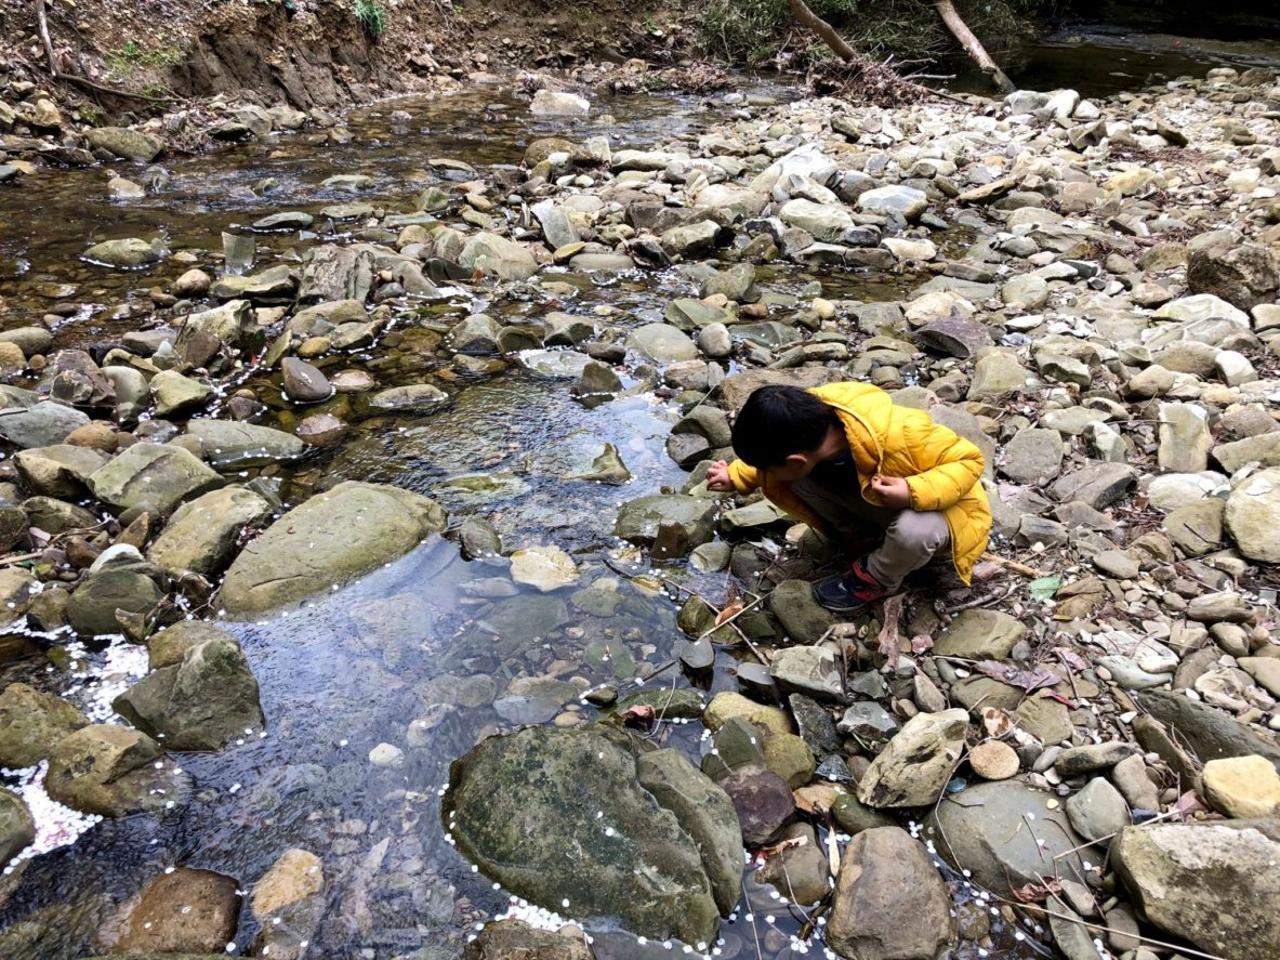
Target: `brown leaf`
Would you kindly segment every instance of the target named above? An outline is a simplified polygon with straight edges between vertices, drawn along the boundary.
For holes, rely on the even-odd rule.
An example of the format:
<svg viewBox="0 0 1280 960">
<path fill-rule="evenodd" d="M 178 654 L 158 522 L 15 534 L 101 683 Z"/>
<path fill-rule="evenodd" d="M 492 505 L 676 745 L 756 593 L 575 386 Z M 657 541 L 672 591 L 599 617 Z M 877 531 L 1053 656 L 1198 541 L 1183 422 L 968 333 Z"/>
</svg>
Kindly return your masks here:
<svg viewBox="0 0 1280 960">
<path fill-rule="evenodd" d="M 981 713 L 983 726 L 989 736 L 995 739 L 1002 739 L 1014 730 L 1016 725 L 1014 721 L 1005 710 L 995 707 L 983 707 Z"/>
<path fill-rule="evenodd" d="M 715 618 L 715 625 L 719 626 L 739 613 L 744 609 L 744 604 L 740 601 L 736 601 L 727 605 Z"/>
<path fill-rule="evenodd" d="M 802 837 L 795 837 L 770 845 L 758 848 L 755 852 L 756 859 L 763 861 L 778 854 L 787 849 L 804 845 L 807 841 Z"/>
<path fill-rule="evenodd" d="M 1021 887 L 1011 888 L 1011 892 L 1014 898 L 1022 903 L 1039 902 L 1046 900 L 1049 895 L 1057 895 L 1062 893 L 1062 887 L 1058 881 L 1051 879 L 1047 879 L 1042 883 L 1034 883 L 1030 882 Z"/>
<path fill-rule="evenodd" d="M 1184 818 L 1194 813 L 1206 811 L 1207 807 L 1202 803 L 1194 791 L 1189 790 L 1180 795 L 1174 804 L 1174 808 L 1177 810 L 1178 814 Z"/>
<path fill-rule="evenodd" d="M 652 726 L 656 718 L 656 711 L 652 705 L 636 705 L 628 708 L 619 715 L 622 722 L 625 726 L 647 729 Z"/>
<path fill-rule="evenodd" d="M 1010 664 L 988 660 L 977 663 L 974 668 L 978 672 L 1010 685 L 1018 687 L 1028 692 L 1054 685 L 1059 682 L 1058 676 L 1042 668 L 1031 670 L 1022 669 Z"/>
<path fill-rule="evenodd" d="M 934 644 L 934 640 L 930 635 L 924 634 L 918 634 L 911 639 L 911 647 L 913 654 L 919 655 L 924 653 L 933 648 Z"/>
</svg>

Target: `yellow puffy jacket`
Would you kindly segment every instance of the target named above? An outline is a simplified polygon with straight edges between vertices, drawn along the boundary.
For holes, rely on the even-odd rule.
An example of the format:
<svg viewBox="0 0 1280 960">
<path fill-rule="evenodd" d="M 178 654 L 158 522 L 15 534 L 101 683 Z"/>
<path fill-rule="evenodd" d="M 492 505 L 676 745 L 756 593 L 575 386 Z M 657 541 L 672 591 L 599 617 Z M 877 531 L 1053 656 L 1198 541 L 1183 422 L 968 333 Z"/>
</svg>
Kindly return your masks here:
<svg viewBox="0 0 1280 960">
<path fill-rule="evenodd" d="M 857 470 L 862 496 L 870 503 L 879 503 L 869 486 L 876 473 L 907 479 L 914 511 L 944 511 L 950 532 L 954 565 L 960 577 L 969 584 L 975 563 L 985 550 L 992 522 L 989 502 L 980 481 L 985 463 L 979 448 L 947 427 L 937 424 L 924 411 L 895 405 L 887 393 L 871 384 L 844 382 L 813 388 L 810 392 L 835 409 L 843 425 Z M 824 525 L 790 489 L 790 483 L 770 480 L 767 470 L 761 471 L 739 460 L 730 464 L 729 475 L 740 494 L 762 487 L 765 495 L 783 511 L 825 533 Z"/>
</svg>

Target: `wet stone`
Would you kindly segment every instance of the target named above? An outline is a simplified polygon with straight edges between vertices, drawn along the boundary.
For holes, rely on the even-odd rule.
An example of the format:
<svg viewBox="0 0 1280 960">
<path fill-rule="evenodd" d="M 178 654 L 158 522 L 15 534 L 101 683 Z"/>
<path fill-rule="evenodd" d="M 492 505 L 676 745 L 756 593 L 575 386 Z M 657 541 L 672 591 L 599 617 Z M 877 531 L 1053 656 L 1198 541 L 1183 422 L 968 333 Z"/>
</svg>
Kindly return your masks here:
<svg viewBox="0 0 1280 960">
<path fill-rule="evenodd" d="M 785 780 L 774 773 L 766 771 L 745 771 L 731 775 L 720 782 L 720 786 L 728 795 L 738 815 L 744 844 L 750 848 L 762 846 L 776 836 L 782 827 L 794 819 L 795 811 L 791 789 Z"/>
</svg>

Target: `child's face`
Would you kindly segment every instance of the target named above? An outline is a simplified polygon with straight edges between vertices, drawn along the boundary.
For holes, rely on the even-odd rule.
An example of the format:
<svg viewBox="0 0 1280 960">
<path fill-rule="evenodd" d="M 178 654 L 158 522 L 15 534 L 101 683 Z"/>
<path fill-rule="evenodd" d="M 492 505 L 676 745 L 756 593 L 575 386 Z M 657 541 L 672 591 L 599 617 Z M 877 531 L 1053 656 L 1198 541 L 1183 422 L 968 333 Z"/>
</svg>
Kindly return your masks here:
<svg viewBox="0 0 1280 960">
<path fill-rule="evenodd" d="M 782 464 L 768 469 L 769 477 L 774 480 L 787 483 L 791 483 L 808 476 L 819 463 L 836 458 L 848 452 L 849 446 L 842 432 L 832 427 L 823 442 L 814 450 L 794 453 L 788 456 Z"/>
</svg>

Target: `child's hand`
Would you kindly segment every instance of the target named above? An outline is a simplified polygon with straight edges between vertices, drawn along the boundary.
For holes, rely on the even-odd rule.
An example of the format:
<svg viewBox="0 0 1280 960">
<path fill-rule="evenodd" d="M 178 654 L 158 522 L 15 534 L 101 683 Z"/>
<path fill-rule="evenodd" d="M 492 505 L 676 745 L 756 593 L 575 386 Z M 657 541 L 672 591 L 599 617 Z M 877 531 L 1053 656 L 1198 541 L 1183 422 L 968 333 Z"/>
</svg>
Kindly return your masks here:
<svg viewBox="0 0 1280 960">
<path fill-rule="evenodd" d="M 720 460 L 715 462 L 708 468 L 706 482 L 708 490 L 716 492 L 733 492 L 735 487 L 729 475 L 727 461 Z"/>
<path fill-rule="evenodd" d="M 883 505 L 895 509 L 906 509 L 910 507 L 911 501 L 910 489 L 905 479 L 878 474 L 871 481 L 871 488 Z"/>
</svg>

